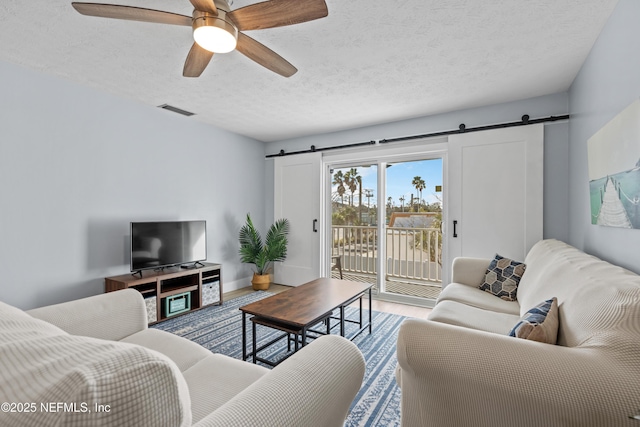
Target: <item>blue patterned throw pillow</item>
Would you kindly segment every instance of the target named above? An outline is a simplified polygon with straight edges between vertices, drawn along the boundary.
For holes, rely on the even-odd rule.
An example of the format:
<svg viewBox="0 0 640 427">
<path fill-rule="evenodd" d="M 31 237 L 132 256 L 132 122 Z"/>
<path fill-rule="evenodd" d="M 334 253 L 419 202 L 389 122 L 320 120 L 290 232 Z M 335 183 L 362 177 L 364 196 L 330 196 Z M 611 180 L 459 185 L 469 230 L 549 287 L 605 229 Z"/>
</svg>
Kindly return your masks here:
<svg viewBox="0 0 640 427">
<path fill-rule="evenodd" d="M 539 304 L 528 311 L 514 327 L 510 332 L 509 336 L 531 340 L 551 344 L 556 344 L 559 323 L 558 312 L 557 298 L 554 297 Z"/>
<path fill-rule="evenodd" d="M 496 254 L 494 259 L 491 262 L 485 274 L 485 280 L 479 288 L 483 290 L 508 301 L 516 301 L 517 288 L 526 268 L 525 264 L 520 262 L 514 261 Z"/>
</svg>

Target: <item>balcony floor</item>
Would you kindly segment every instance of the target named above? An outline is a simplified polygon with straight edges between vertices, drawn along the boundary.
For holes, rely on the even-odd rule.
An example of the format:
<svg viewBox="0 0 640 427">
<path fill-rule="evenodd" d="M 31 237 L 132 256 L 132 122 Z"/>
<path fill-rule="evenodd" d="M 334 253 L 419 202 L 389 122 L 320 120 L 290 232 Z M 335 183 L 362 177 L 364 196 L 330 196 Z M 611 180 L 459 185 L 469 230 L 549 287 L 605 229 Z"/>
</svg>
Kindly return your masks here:
<svg viewBox="0 0 640 427">
<path fill-rule="evenodd" d="M 428 282 L 422 283 L 410 281 L 403 281 L 400 279 L 387 279 L 385 284 L 386 292 L 391 293 L 418 297 L 430 299 L 437 299 L 442 289 L 441 284 Z M 374 283 L 373 291 L 376 295 L 378 292 L 376 281 L 376 276 L 367 274 L 346 272 L 343 271 L 343 279 L 366 283 Z M 330 273 L 332 278 L 339 278 L 339 272 L 334 270 Z"/>
</svg>

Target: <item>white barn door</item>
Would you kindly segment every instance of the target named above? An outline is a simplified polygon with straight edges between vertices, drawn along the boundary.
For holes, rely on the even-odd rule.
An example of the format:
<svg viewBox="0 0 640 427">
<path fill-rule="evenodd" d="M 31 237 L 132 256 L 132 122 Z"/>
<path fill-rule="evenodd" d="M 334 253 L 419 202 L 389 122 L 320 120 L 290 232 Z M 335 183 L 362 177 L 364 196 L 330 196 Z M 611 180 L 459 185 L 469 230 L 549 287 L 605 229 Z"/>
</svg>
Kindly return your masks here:
<svg viewBox="0 0 640 427">
<path fill-rule="evenodd" d="M 320 219 L 321 183 L 320 177 L 321 165 L 321 153 L 309 153 L 275 158 L 274 169 L 275 180 L 274 187 L 274 219 L 287 218 L 290 222 L 290 233 L 287 259 L 281 263 L 276 263 L 274 270 L 274 283 L 292 286 L 297 286 L 320 277 Z"/>
<path fill-rule="evenodd" d="M 450 261 L 459 256 L 492 258 L 496 253 L 522 262 L 530 247 L 543 237 L 543 124 L 531 125 L 449 136 L 449 206 L 447 230 L 447 239 Z"/>
</svg>

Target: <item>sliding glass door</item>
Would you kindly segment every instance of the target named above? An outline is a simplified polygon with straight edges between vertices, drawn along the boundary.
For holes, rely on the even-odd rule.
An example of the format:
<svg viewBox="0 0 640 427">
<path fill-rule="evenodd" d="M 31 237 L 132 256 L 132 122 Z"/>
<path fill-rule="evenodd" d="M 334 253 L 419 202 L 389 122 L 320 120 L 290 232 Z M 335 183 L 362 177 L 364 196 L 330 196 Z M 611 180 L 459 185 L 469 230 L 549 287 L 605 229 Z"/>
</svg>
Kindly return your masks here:
<svg viewBox="0 0 640 427">
<path fill-rule="evenodd" d="M 441 157 L 432 159 L 387 163 L 385 169 L 386 175 L 385 184 L 385 230 L 386 242 L 385 249 L 386 269 L 383 290 L 386 294 L 403 295 L 436 300 L 441 290 L 442 276 L 442 235 L 441 230 L 443 207 L 442 188 L 443 178 Z"/>
<path fill-rule="evenodd" d="M 443 208 L 443 162 L 441 157 L 436 158 L 400 161 L 382 159 L 367 163 L 338 164 L 330 167 L 331 199 L 331 228 L 330 246 L 331 276 L 374 284 L 374 294 L 391 299 L 436 299 L 441 289 L 442 277 L 442 240 L 441 227 Z"/>
<path fill-rule="evenodd" d="M 378 255 L 378 236 L 377 219 L 379 218 L 377 206 L 377 186 L 378 166 L 374 164 L 362 164 L 331 169 L 331 251 L 330 258 L 332 265 L 332 277 L 340 277 L 361 282 L 374 284 L 374 292 L 378 292 L 378 269 L 376 263 Z"/>
</svg>

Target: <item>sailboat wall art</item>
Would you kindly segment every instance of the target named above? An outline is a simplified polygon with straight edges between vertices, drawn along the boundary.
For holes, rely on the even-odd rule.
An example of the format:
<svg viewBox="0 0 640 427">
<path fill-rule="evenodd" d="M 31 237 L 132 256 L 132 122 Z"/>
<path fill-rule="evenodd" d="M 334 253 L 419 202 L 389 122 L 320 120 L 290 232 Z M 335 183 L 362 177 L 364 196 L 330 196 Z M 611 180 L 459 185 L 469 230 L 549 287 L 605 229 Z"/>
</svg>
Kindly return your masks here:
<svg viewBox="0 0 640 427">
<path fill-rule="evenodd" d="M 637 99 L 592 136 L 588 141 L 588 167 L 590 190 L 591 223 L 604 226 L 640 229 L 640 99 Z"/>
</svg>

